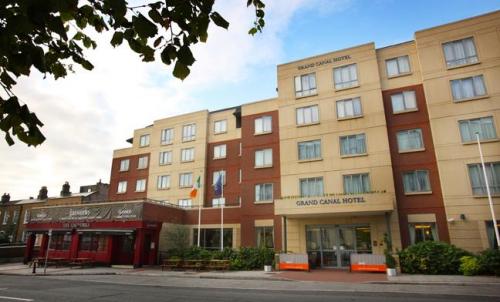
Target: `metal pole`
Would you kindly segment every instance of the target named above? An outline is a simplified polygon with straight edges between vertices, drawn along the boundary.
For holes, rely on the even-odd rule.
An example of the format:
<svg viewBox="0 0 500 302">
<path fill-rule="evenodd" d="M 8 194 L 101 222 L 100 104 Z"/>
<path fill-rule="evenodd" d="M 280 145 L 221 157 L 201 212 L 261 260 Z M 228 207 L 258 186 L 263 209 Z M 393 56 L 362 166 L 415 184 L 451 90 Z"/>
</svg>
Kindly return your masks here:
<svg viewBox="0 0 500 302">
<path fill-rule="evenodd" d="M 48 238 L 48 243 L 46 249 L 45 261 L 44 266 L 44 274 L 46 274 L 47 263 L 48 259 L 48 254 L 51 242 L 52 232 L 51 228 L 48 232 L 49 240 Z"/>
<path fill-rule="evenodd" d="M 199 208 L 198 211 L 198 227 L 197 242 L 197 246 L 200 247 L 200 243 L 201 229 L 201 206 L 200 197 L 198 197 Z M 201 191 L 201 185 L 199 189 Z M 200 193 L 201 196 L 201 192 Z"/>
<path fill-rule="evenodd" d="M 500 236 L 497 222 L 494 210 L 493 203 L 490 190 L 489 188 L 489 184 L 485 166 L 482 150 L 478 133 L 476 133 L 476 137 L 478 145 L 480 156 L 482 166 L 483 174 L 485 182 L 487 193 L 491 214 L 492 216 L 494 229 L 497 242 L 497 248 L 500 249 Z"/>
<path fill-rule="evenodd" d="M 221 250 L 222 252 L 224 248 L 223 245 L 223 239 L 224 215 L 224 202 L 225 204 L 224 195 L 224 174 L 221 173 L 222 182 L 221 185 L 221 197 L 222 201 L 221 206 L 221 233 L 220 238 Z"/>
</svg>

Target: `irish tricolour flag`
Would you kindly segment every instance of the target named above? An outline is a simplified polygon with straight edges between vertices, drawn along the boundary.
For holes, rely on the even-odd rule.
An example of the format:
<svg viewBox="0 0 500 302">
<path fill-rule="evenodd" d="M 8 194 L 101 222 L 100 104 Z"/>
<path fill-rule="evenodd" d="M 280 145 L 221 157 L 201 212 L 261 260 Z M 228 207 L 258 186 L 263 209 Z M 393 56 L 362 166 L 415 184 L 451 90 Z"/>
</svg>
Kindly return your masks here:
<svg viewBox="0 0 500 302">
<path fill-rule="evenodd" d="M 191 191 L 190 192 L 190 197 L 192 198 L 196 198 L 198 190 L 201 188 L 201 178 L 199 175 L 197 179 L 193 184 L 193 186 Z"/>
</svg>

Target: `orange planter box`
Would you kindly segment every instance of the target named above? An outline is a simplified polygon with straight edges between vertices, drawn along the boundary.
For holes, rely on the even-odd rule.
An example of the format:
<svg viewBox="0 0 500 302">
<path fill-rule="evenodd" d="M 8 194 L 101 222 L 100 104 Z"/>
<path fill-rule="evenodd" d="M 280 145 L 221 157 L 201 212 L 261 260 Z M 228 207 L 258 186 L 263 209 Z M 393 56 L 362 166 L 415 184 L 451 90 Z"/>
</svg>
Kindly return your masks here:
<svg viewBox="0 0 500 302">
<path fill-rule="evenodd" d="M 357 271 L 376 272 L 386 272 L 386 265 L 384 264 L 352 264 L 351 267 L 351 271 Z"/>
<path fill-rule="evenodd" d="M 307 263 L 292 263 L 280 262 L 279 265 L 279 269 L 282 270 L 300 270 L 309 271 L 309 264 Z"/>
</svg>

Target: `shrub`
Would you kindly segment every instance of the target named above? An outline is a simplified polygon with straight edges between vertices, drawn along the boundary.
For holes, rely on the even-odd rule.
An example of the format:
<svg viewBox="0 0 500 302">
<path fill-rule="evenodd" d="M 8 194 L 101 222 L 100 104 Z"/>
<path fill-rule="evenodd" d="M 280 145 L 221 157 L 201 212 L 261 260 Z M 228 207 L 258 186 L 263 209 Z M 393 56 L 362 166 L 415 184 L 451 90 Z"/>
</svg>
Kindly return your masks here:
<svg viewBox="0 0 500 302">
<path fill-rule="evenodd" d="M 500 251 L 496 249 L 489 249 L 480 253 L 478 260 L 479 264 L 481 268 L 481 273 L 484 274 L 491 275 L 500 276 Z"/>
<path fill-rule="evenodd" d="M 459 268 L 461 263 L 460 258 L 464 256 L 471 256 L 471 254 L 464 250 L 443 242 L 425 241 L 411 246 L 399 252 L 399 256 L 401 268 L 404 273 L 415 274 L 430 274 L 434 275 L 443 274 L 460 274 Z"/>
<path fill-rule="evenodd" d="M 481 266 L 477 257 L 475 256 L 464 256 L 460 258 L 461 263 L 459 269 L 459 271 L 463 273 L 466 276 L 470 276 L 477 275 L 481 270 Z"/>
</svg>

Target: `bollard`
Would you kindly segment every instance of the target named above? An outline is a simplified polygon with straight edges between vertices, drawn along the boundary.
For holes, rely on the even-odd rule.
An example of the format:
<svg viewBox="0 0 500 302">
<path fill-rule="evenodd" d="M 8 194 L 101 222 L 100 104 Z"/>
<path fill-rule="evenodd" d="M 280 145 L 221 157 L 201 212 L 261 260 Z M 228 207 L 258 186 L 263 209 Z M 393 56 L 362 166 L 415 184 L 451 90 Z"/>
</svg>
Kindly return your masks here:
<svg viewBox="0 0 500 302">
<path fill-rule="evenodd" d="M 36 270 L 37 262 L 38 262 L 36 258 L 35 260 L 32 261 L 32 265 L 33 269 L 32 270 L 32 274 L 36 274 Z"/>
</svg>

